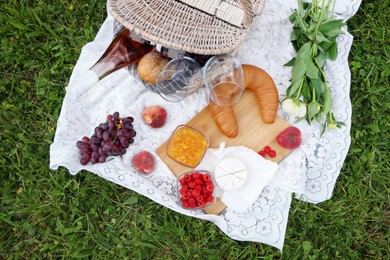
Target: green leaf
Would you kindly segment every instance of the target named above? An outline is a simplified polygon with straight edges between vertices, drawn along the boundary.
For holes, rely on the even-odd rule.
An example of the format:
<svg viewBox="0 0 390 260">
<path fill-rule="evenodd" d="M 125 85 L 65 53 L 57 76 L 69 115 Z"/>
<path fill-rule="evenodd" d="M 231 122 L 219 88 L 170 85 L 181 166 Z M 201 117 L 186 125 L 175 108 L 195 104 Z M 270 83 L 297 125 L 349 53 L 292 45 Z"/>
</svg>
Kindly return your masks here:
<svg viewBox="0 0 390 260">
<path fill-rule="evenodd" d="M 320 17 L 320 13 L 319 12 L 315 14 L 312 18 L 314 22 L 318 23 Z M 322 19 L 323 21 L 323 18 Z"/>
<path fill-rule="evenodd" d="M 316 91 L 317 92 L 321 94 L 323 94 L 325 91 L 326 87 L 325 83 L 321 80 L 317 79 L 310 79 L 311 82 L 313 86 Z"/>
<path fill-rule="evenodd" d="M 312 43 L 310 39 L 305 34 L 301 33 L 300 37 L 295 41 L 293 41 L 297 43 L 297 47 L 298 47 L 296 50 L 298 53 L 300 50 L 305 44 L 310 43 L 310 44 Z"/>
<path fill-rule="evenodd" d="M 322 68 L 324 65 L 326 61 L 328 55 L 326 55 L 328 54 L 323 52 L 319 54 L 316 59 L 319 66 L 320 67 Z"/>
<path fill-rule="evenodd" d="M 284 66 L 289 67 L 295 66 L 294 65 L 296 58 L 295 57 L 288 62 L 289 63 L 284 64 Z"/>
<path fill-rule="evenodd" d="M 304 78 L 302 76 L 302 78 L 294 82 L 290 87 L 288 94 L 288 96 L 292 96 L 296 93 L 299 88 L 303 83 Z"/>
<path fill-rule="evenodd" d="M 297 15 L 298 15 L 298 12 L 296 11 L 292 13 L 289 17 L 289 21 L 292 23 L 294 23 L 295 20 Z"/>
<path fill-rule="evenodd" d="M 319 44 L 323 42 L 328 41 L 328 40 L 321 32 L 317 32 L 316 37 L 316 42 Z"/>
<path fill-rule="evenodd" d="M 310 25 L 307 30 L 309 32 L 314 32 L 316 27 L 316 23 L 312 23 L 310 20 L 310 19 L 309 17 L 307 22 L 311 24 Z"/>
<path fill-rule="evenodd" d="M 324 99 L 324 113 L 326 114 L 331 110 L 332 106 L 332 100 L 331 95 L 329 89 L 326 89 Z"/>
<path fill-rule="evenodd" d="M 309 32 L 306 34 L 308 38 L 312 41 L 314 41 L 315 37 L 314 32 Z"/>
<path fill-rule="evenodd" d="M 302 117 L 298 118 L 298 119 L 293 122 L 296 123 L 297 123 L 305 119 L 305 117 Z"/>
<path fill-rule="evenodd" d="M 326 52 L 332 45 L 334 41 L 331 41 L 328 40 L 321 42 L 318 47 L 322 52 Z"/>
<path fill-rule="evenodd" d="M 322 22 L 320 26 L 319 27 L 319 31 L 326 35 L 328 35 L 329 32 L 336 30 L 340 28 L 344 25 L 344 21 L 340 19 L 339 20 L 335 20 L 332 18 L 331 18 L 326 21 Z"/>
<path fill-rule="evenodd" d="M 300 45 L 299 47 L 297 41 L 292 41 L 293 46 L 295 51 L 298 52 L 300 47 Z"/>
<path fill-rule="evenodd" d="M 347 125 L 343 122 L 337 121 L 336 124 L 337 122 L 337 127 L 340 128 L 343 126 L 345 126 Z"/>
<path fill-rule="evenodd" d="M 314 102 L 309 103 L 308 108 L 307 116 L 311 119 L 315 117 L 314 116 L 318 113 L 319 110 L 318 109 L 318 104 L 317 106 L 316 102 L 312 101 Z"/>
<path fill-rule="evenodd" d="M 301 30 L 299 29 L 295 29 L 291 32 L 290 36 L 290 40 L 293 41 L 297 40 L 301 32 Z"/>
<path fill-rule="evenodd" d="M 136 197 L 131 197 L 129 198 L 122 203 L 125 205 L 129 205 L 138 203 L 138 198 Z"/>
<path fill-rule="evenodd" d="M 299 16 L 296 17 L 295 21 L 296 23 L 303 32 L 306 32 L 307 28 L 305 27 L 307 26 L 303 20 L 303 17 L 299 15 Z"/>
<path fill-rule="evenodd" d="M 328 52 L 329 53 L 329 57 L 331 60 L 335 60 L 337 58 L 338 54 L 337 44 L 338 43 L 334 42 L 333 43 L 329 49 Z"/>
<path fill-rule="evenodd" d="M 342 29 L 335 28 L 335 29 L 325 33 L 323 34 L 325 35 L 332 38 L 332 37 L 336 37 L 342 34 L 344 34 L 344 31 L 340 30 Z"/>
<path fill-rule="evenodd" d="M 290 91 L 291 93 L 292 85 L 290 85 L 286 90 L 286 97 L 291 97 L 294 93 L 291 94 Z"/>
<path fill-rule="evenodd" d="M 300 49 L 297 54 L 297 57 L 300 57 L 305 59 L 310 58 L 310 53 L 312 45 L 312 42 L 309 41 L 302 45 Z"/>
<path fill-rule="evenodd" d="M 307 2 L 303 2 L 303 7 L 305 10 L 310 9 L 311 5 L 311 3 Z"/>
<path fill-rule="evenodd" d="M 311 92 L 310 87 L 306 80 L 303 83 L 302 88 L 302 92 L 301 92 L 305 100 L 311 100 Z"/>
<path fill-rule="evenodd" d="M 311 79 L 319 79 L 319 70 L 311 60 L 310 60 L 308 64 L 307 65 L 307 70 L 306 75 Z"/>
<path fill-rule="evenodd" d="M 307 70 L 307 66 L 305 62 L 301 59 L 297 59 L 294 64 L 294 66 L 292 70 L 292 81 L 295 82 L 301 79 L 302 79 L 305 74 Z"/>
</svg>

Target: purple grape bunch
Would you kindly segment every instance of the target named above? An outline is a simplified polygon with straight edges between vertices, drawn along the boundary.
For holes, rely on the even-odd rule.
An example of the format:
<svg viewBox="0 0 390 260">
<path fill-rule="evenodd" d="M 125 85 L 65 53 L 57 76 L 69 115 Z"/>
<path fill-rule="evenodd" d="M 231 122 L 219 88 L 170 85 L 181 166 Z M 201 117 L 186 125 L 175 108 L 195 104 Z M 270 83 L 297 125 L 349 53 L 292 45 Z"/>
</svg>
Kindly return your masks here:
<svg viewBox="0 0 390 260">
<path fill-rule="evenodd" d="M 97 163 L 102 163 L 106 162 L 108 156 L 124 155 L 126 153 L 126 149 L 134 142 L 134 138 L 136 134 L 132 124 L 134 120 L 132 117 L 119 118 L 119 112 L 116 112 L 111 115 L 108 115 L 105 123 L 101 123 L 95 128 L 94 133 L 91 137 L 84 136 L 81 141 L 77 141 L 76 145 L 79 149 L 79 152 L 81 156 L 80 162 L 83 166 L 90 162 L 94 164 Z"/>
</svg>

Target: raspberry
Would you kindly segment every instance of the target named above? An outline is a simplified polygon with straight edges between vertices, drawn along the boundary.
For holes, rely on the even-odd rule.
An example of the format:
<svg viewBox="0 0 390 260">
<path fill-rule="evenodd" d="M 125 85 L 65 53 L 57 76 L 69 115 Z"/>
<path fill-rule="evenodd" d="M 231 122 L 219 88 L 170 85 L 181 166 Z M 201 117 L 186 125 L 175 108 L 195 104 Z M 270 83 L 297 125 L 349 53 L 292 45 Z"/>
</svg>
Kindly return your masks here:
<svg viewBox="0 0 390 260">
<path fill-rule="evenodd" d="M 272 150 L 269 152 L 269 156 L 272 158 L 276 157 L 276 151 Z"/>
<path fill-rule="evenodd" d="M 195 188 L 195 190 L 199 191 L 201 194 L 202 188 L 202 186 L 201 185 L 197 185 Z"/>
<path fill-rule="evenodd" d="M 266 154 L 270 154 L 269 153 L 272 149 L 271 150 L 270 146 L 265 146 L 264 149 L 263 149 Z"/>
<path fill-rule="evenodd" d="M 203 185 L 201 193 L 203 194 L 207 194 L 208 192 L 207 188 L 208 187 L 204 186 Z"/>
<path fill-rule="evenodd" d="M 214 187 L 215 186 L 211 183 L 208 183 L 206 186 L 206 187 L 209 192 L 212 191 L 213 191 Z"/>
<path fill-rule="evenodd" d="M 201 176 L 202 175 L 198 172 L 196 172 L 192 174 L 193 181 L 194 180 L 199 179 Z"/>
<path fill-rule="evenodd" d="M 209 175 L 208 174 L 204 174 L 203 176 L 203 180 L 206 182 L 209 182 L 211 179 Z"/>
<path fill-rule="evenodd" d="M 198 178 L 199 179 L 195 179 L 194 182 L 198 185 L 203 185 L 204 183 L 204 181 L 202 179 Z"/>
<path fill-rule="evenodd" d="M 183 185 L 187 182 L 186 181 L 184 178 L 180 178 L 179 181 L 180 184 Z"/>
<path fill-rule="evenodd" d="M 196 183 L 192 181 L 191 180 L 188 184 L 189 187 L 191 188 L 195 188 L 196 187 Z"/>
<path fill-rule="evenodd" d="M 263 151 L 259 151 L 259 155 L 262 155 L 260 156 L 264 157 L 266 156 L 266 152 L 262 150 Z"/>
<path fill-rule="evenodd" d="M 199 202 L 204 200 L 204 197 L 200 195 L 196 197 L 196 200 Z"/>
<path fill-rule="evenodd" d="M 183 177 L 187 183 L 191 181 L 192 178 L 191 177 L 188 173 L 187 175 L 186 175 Z"/>
<path fill-rule="evenodd" d="M 195 204 L 196 201 L 195 198 L 191 197 L 188 199 L 188 202 L 191 204 Z"/>
<path fill-rule="evenodd" d="M 198 204 L 198 206 L 202 208 L 205 207 L 206 203 L 203 201 L 199 201 Z"/>
<path fill-rule="evenodd" d="M 212 202 L 214 199 L 215 198 L 211 195 L 209 196 L 208 196 L 206 201 L 208 202 Z"/>
<path fill-rule="evenodd" d="M 180 197 L 181 202 L 183 203 L 187 201 L 183 196 L 181 199 Z"/>
<path fill-rule="evenodd" d="M 182 184 L 181 190 L 186 191 L 188 191 L 188 186 L 189 185 L 185 184 L 183 186 Z"/>
<path fill-rule="evenodd" d="M 179 192 L 180 194 L 181 195 L 183 196 L 186 195 L 187 191 L 186 191 L 182 189 L 181 188 Z"/>
<path fill-rule="evenodd" d="M 182 204 L 184 208 L 189 208 L 190 204 L 186 201 L 187 202 L 183 202 Z"/>
<path fill-rule="evenodd" d="M 200 196 L 200 192 L 198 190 L 194 190 L 193 189 L 192 194 L 195 198 L 199 196 Z"/>
</svg>

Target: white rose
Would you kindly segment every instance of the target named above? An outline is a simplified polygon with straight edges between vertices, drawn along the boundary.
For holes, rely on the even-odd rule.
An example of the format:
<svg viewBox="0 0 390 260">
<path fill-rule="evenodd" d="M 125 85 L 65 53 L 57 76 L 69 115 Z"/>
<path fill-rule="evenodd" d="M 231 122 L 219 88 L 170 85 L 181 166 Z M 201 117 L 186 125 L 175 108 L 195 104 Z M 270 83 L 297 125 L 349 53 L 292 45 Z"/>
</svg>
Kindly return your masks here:
<svg viewBox="0 0 390 260">
<path fill-rule="evenodd" d="M 304 103 L 300 103 L 300 104 L 297 109 L 296 116 L 299 117 L 304 117 L 306 115 L 307 109 L 305 104 Z"/>
<path fill-rule="evenodd" d="M 295 101 L 292 99 L 285 99 L 282 104 L 282 108 L 285 112 L 293 115 L 297 117 L 302 117 L 306 115 L 307 109 L 305 104 L 299 101 Z"/>
<path fill-rule="evenodd" d="M 295 110 L 296 105 L 292 99 L 285 99 L 282 104 L 282 108 L 284 112 L 291 114 L 293 114 L 293 110 L 294 112 Z"/>
</svg>

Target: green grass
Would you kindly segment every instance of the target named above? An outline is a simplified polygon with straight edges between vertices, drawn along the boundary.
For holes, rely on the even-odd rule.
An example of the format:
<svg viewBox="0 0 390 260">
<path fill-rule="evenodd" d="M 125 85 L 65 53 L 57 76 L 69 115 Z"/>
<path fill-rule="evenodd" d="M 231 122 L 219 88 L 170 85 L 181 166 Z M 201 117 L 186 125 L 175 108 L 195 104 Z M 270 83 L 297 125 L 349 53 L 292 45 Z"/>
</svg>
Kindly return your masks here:
<svg viewBox="0 0 390 260">
<path fill-rule="evenodd" d="M 390 112 L 389 87 L 389 29 L 389 0 L 364 1 L 358 13 L 348 22 L 349 30 L 355 38 L 349 59 L 352 73 L 352 84 L 350 94 L 353 106 L 352 127 L 352 144 L 334 191 L 332 199 L 318 205 L 314 205 L 294 200 L 291 207 L 283 254 L 271 246 L 259 243 L 234 241 L 228 238 L 212 223 L 178 214 L 130 190 L 125 189 L 87 172 L 72 176 L 63 168 L 53 172 L 49 168 L 49 146 L 53 139 L 66 84 L 83 46 L 93 39 L 106 16 L 105 2 L 96 0 L 16 1 L 5 0 L 0 3 L 0 30 L 1 40 L 0 63 L 0 238 L 0 259 L 34 258 L 129 258 L 202 259 L 208 256 L 225 259 L 279 259 L 388 259 L 390 249 L 389 166 L 389 116 Z"/>
</svg>

